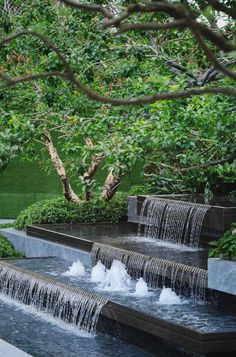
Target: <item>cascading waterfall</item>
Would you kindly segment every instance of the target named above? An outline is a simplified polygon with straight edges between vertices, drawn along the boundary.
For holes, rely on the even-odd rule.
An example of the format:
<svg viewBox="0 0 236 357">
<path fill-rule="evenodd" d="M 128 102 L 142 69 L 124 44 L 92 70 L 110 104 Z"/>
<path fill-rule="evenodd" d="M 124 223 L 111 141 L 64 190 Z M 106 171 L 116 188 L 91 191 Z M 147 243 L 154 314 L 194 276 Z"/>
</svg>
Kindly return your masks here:
<svg viewBox="0 0 236 357">
<path fill-rule="evenodd" d="M 183 244 L 194 248 L 198 248 L 203 221 L 206 213 L 210 207 L 210 206 L 190 202 L 178 201 L 168 199 L 147 197 L 143 203 L 140 214 L 139 235 L 143 234 L 146 237 L 150 237 L 179 244 Z M 141 234 L 142 226 L 144 224 L 144 232 Z"/>
<path fill-rule="evenodd" d="M 119 260 L 124 263 L 127 269 L 128 274 L 133 278 L 138 279 L 142 274 L 146 261 L 150 259 L 148 256 L 143 255 L 139 253 L 133 252 L 118 248 L 99 243 L 94 243 L 92 249 L 91 253 L 92 265 L 95 266 L 99 260 L 103 264 L 110 269 L 113 261 L 115 260 Z"/>
<path fill-rule="evenodd" d="M 205 291 L 207 287 L 207 278 L 208 274 L 207 270 L 202 269 L 166 260 L 156 258 L 152 258 L 145 264 L 144 275 L 144 279 L 148 285 L 154 288 L 161 286 L 169 286 L 173 290 L 177 291 L 179 294 L 184 293 L 189 295 L 193 298 L 198 298 L 204 300 L 205 296 Z"/>
<path fill-rule="evenodd" d="M 162 259 L 153 258 L 137 253 L 98 243 L 94 243 L 91 254 L 92 254 L 92 265 L 95 266 L 99 260 L 109 269 L 114 260 L 119 260 L 126 265 L 128 274 L 133 278 L 137 279 L 143 277 L 144 280 L 149 286 L 154 288 L 168 286 L 179 293 L 179 294 L 184 293 L 194 298 L 205 299 L 205 291 L 207 287 L 207 270 L 202 269 Z"/>
<path fill-rule="evenodd" d="M 104 298 L 75 287 L 65 285 L 65 284 L 44 277 L 39 274 L 25 270 L 5 262 L 0 262 L 0 292 L 7 295 L 13 299 L 34 307 L 64 321 L 78 326 L 79 328 L 91 333 L 95 331 L 101 309 L 108 302 Z"/>
</svg>

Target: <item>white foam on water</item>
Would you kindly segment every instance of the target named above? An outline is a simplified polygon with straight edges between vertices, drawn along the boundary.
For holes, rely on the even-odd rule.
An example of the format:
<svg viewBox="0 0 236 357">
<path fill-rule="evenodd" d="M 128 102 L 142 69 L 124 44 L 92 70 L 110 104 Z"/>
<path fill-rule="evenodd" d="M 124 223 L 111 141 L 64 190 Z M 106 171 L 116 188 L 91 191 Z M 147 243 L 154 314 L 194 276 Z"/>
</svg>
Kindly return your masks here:
<svg viewBox="0 0 236 357">
<path fill-rule="evenodd" d="M 81 330 L 77 327 L 69 324 L 57 318 L 53 317 L 49 314 L 45 312 L 42 312 L 33 307 L 28 305 L 24 305 L 24 304 L 12 299 L 6 295 L 2 293 L 0 293 L 0 301 L 1 301 L 6 304 L 12 306 L 17 310 L 19 310 L 26 314 L 31 315 L 36 318 L 42 321 L 44 321 L 53 325 L 60 329 L 65 333 L 74 334 L 80 337 L 88 338 L 92 338 L 96 336 L 94 333 L 92 334 L 83 330 Z"/>
<path fill-rule="evenodd" d="M 197 251 L 201 251 L 205 249 L 201 248 L 198 248 L 187 246 L 183 244 L 170 242 L 166 241 L 164 241 L 157 239 L 156 241 L 156 245 L 158 246 L 162 246 L 171 249 L 185 251 L 190 251 L 192 252 Z"/>
<path fill-rule="evenodd" d="M 131 235 L 126 237 L 127 241 L 131 241 L 139 243 L 141 242 L 143 243 L 147 243 L 157 247 L 163 247 L 174 250 L 188 251 L 192 252 L 205 250 L 202 248 L 197 248 L 188 246 L 183 244 L 170 242 L 169 241 L 165 241 L 158 239 L 154 239 L 150 237 L 140 236 L 136 236 L 138 235 L 132 236 Z"/>
<path fill-rule="evenodd" d="M 137 282 L 135 286 L 135 290 L 134 295 L 142 297 L 147 296 L 149 294 L 148 289 L 148 287 L 146 283 L 142 277 L 140 277 Z"/>
<path fill-rule="evenodd" d="M 102 264 L 100 260 L 99 260 L 96 265 L 92 268 L 91 273 L 91 281 L 95 283 L 101 283 L 105 281 L 106 275 L 106 267 Z"/>
<path fill-rule="evenodd" d="M 69 268 L 68 271 L 65 272 L 61 275 L 75 277 L 81 276 L 84 276 L 86 274 L 84 266 L 80 261 L 81 260 L 79 260 L 75 262 L 74 261 L 72 265 L 67 268 Z"/>
<path fill-rule="evenodd" d="M 158 304 L 167 305 L 183 304 L 182 303 L 180 297 L 170 288 L 163 288 L 160 295 L 159 299 Z"/>
<path fill-rule="evenodd" d="M 106 270 L 105 277 L 104 281 L 103 281 L 99 284 L 99 288 L 105 291 L 110 291 L 115 292 L 120 291 L 127 292 L 131 289 L 133 285 L 131 277 L 128 275 L 125 264 L 124 264 L 118 260 L 114 260 L 112 263 L 111 268 Z"/>
</svg>

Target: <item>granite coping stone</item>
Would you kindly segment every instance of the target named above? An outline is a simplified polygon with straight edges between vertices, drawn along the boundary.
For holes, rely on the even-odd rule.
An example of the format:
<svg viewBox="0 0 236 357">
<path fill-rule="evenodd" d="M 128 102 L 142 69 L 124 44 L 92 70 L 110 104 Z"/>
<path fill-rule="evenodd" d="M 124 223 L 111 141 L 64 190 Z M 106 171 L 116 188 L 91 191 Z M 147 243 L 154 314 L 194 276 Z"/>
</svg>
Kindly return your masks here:
<svg viewBox="0 0 236 357">
<path fill-rule="evenodd" d="M 1 339 L 0 340 L 0 356 L 9 357 L 32 357 L 32 356 L 19 349 L 16 347 Z"/>
<path fill-rule="evenodd" d="M 236 261 L 227 260 L 223 259 L 215 258 L 209 258 L 208 261 L 208 288 L 223 292 L 234 295 L 236 295 Z"/>
<path fill-rule="evenodd" d="M 4 219 L 0 218 L 0 224 L 12 224 L 16 221 L 13 219 Z"/>
<path fill-rule="evenodd" d="M 67 245 L 61 244 L 65 241 L 59 241 L 57 238 L 52 241 L 43 239 L 39 239 L 44 237 L 43 233 L 37 238 L 27 235 L 25 231 L 16 230 L 15 228 L 6 228 L 4 229 L 0 229 L 0 233 L 8 239 L 12 243 L 16 250 L 24 253 L 28 257 L 34 258 L 39 257 L 50 257 L 55 256 L 66 260 L 72 263 L 77 260 L 80 259 L 81 262 L 86 265 L 90 262 L 90 252 L 80 249 L 68 244 Z"/>
</svg>

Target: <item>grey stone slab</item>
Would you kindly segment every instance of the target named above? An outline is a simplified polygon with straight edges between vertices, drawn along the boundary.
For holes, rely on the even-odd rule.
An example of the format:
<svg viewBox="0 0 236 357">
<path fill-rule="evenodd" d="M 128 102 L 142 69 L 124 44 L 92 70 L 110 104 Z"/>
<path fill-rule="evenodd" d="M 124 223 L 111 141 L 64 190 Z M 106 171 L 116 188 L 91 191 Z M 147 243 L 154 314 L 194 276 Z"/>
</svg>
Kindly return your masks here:
<svg viewBox="0 0 236 357">
<path fill-rule="evenodd" d="M 12 224 L 16 221 L 14 219 L 0 219 L 0 224 Z"/>
<path fill-rule="evenodd" d="M 5 357 L 31 357 L 30 355 L 12 345 L 1 339 L 0 340 L 0 356 Z"/>
<path fill-rule="evenodd" d="M 140 219 L 139 215 L 137 213 L 137 198 L 134 196 L 129 196 L 128 201 L 128 221 L 131 222 L 138 222 L 139 224 Z"/>
<path fill-rule="evenodd" d="M 211 258 L 209 259 L 208 260 L 208 288 L 227 293 L 234 295 L 236 295 L 236 261 L 225 260 L 217 258 Z"/>
<path fill-rule="evenodd" d="M 0 229 L 0 233 L 6 237 L 10 241 L 11 241 L 15 248 L 17 250 L 24 253 L 28 257 L 48 257 L 53 256 L 65 259 L 66 260 L 71 263 L 79 259 L 84 265 L 90 264 L 90 253 L 74 248 L 66 246 L 62 244 L 51 242 L 38 238 L 32 237 L 28 235 L 23 231 L 17 230 L 13 228 L 7 228 L 5 229 Z"/>
</svg>

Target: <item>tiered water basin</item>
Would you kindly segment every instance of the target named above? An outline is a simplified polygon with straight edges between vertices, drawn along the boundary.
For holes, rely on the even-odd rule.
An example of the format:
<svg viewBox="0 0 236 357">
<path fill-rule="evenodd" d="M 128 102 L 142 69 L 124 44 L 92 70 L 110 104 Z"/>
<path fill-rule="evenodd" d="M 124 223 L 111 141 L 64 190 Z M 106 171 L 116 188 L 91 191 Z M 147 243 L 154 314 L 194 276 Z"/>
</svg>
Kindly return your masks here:
<svg viewBox="0 0 236 357">
<path fill-rule="evenodd" d="M 12 229 L 5 229 L 4 234 L 12 241 L 16 248 L 22 250 L 30 259 L 23 259 L 0 263 L 1 271 L 9 271 L 1 280 L 12 282 L 9 286 L 1 285 L 1 292 L 27 304 L 29 300 L 42 312 L 50 312 L 56 317 L 93 333 L 91 326 L 84 318 L 89 318 L 97 329 L 97 334 L 103 333 L 112 335 L 141 347 L 157 356 L 234 356 L 236 351 L 236 299 L 228 294 L 223 294 L 207 288 L 207 249 L 199 247 L 198 238 L 202 237 L 204 222 L 211 207 L 198 202 L 190 205 L 184 201 L 171 203 L 163 198 L 144 198 L 141 209 L 137 211 L 137 203 L 131 198 L 128 205 L 133 208 L 128 217 L 140 222 L 139 228 L 134 224 L 110 225 L 106 224 L 94 225 L 86 224 L 76 225 L 45 225 L 27 226 L 27 235 Z M 15 295 L 11 275 L 19 288 Z M 60 302 L 60 309 L 53 307 L 55 299 Z M 26 297 L 19 294 L 21 290 L 27 290 Z M 19 270 L 24 279 L 19 283 Z M 28 299 L 28 292 L 33 293 L 33 299 Z M 132 356 L 132 352 L 125 355 Z"/>
</svg>

